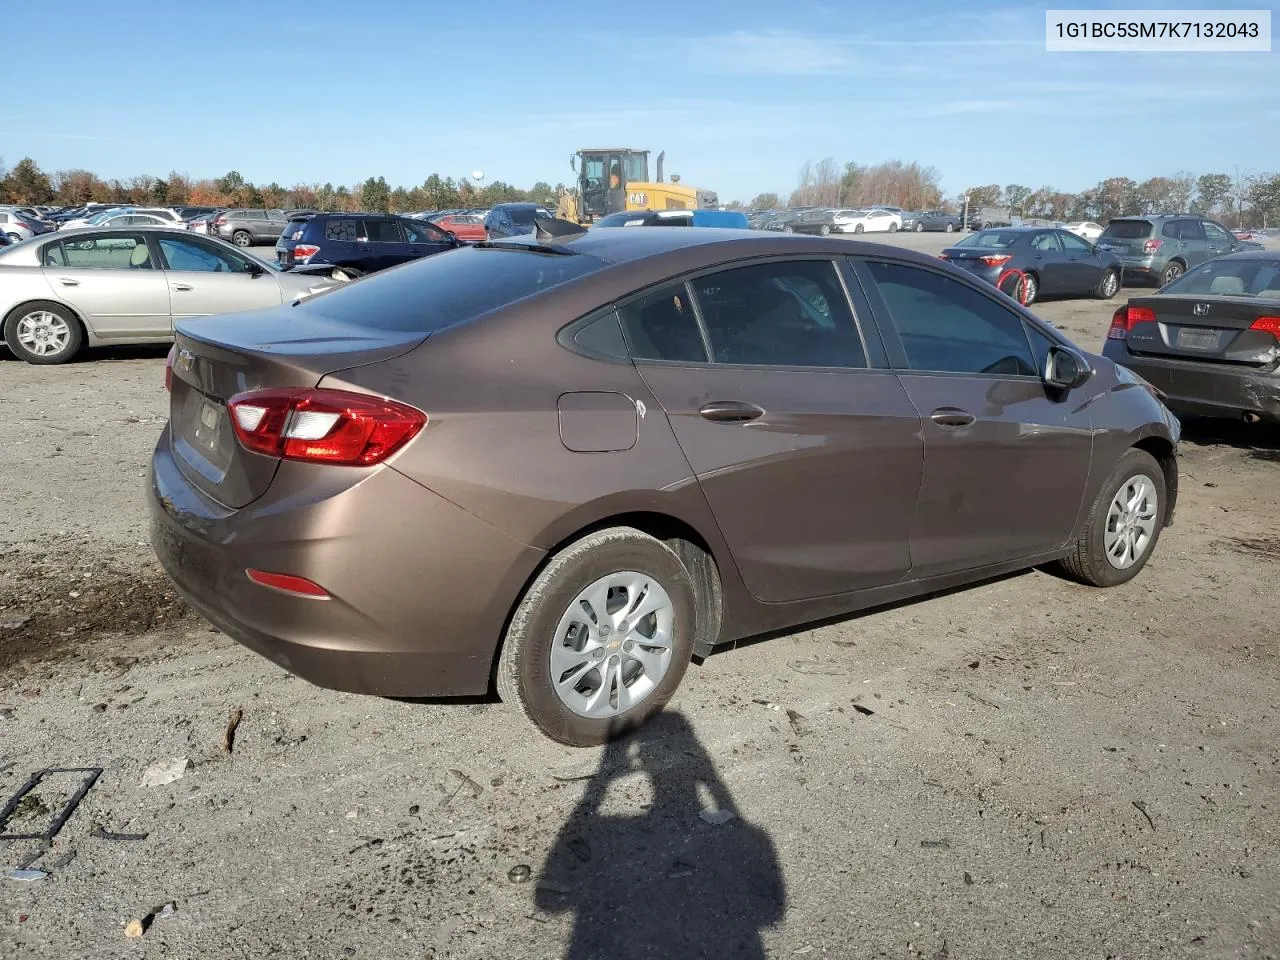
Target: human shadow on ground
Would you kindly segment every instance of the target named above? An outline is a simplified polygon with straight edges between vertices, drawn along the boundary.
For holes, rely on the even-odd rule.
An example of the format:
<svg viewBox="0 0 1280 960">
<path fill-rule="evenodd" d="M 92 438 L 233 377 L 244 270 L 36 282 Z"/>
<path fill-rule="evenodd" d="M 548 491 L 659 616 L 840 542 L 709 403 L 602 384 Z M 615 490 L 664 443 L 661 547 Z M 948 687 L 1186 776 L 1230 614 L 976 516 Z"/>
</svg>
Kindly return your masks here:
<svg viewBox="0 0 1280 960">
<path fill-rule="evenodd" d="M 742 819 L 732 797 L 686 719 L 676 711 L 661 714 L 632 735 L 609 746 L 582 799 L 564 825 L 543 868 L 536 893 L 537 908 L 549 913 L 574 912 L 574 928 L 566 960 L 628 960 L 632 958 L 765 958 L 762 930 L 781 921 L 786 905 L 785 883 L 772 841 L 766 832 Z M 651 786 L 652 803 L 642 796 L 645 778 Z"/>
</svg>

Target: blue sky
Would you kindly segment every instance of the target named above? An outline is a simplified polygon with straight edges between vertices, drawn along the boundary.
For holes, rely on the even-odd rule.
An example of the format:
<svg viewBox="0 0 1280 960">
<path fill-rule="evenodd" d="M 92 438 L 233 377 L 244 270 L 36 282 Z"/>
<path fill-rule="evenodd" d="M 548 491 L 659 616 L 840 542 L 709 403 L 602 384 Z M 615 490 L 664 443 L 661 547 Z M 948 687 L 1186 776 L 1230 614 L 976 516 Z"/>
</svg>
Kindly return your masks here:
<svg viewBox="0 0 1280 960">
<path fill-rule="evenodd" d="M 1033 5 L 986 0 L 970 9 L 951 0 L 789 0 L 578 2 L 498 0 L 472 5 L 409 0 L 273 3 L 221 0 L 216 4 L 65 0 L 6 4 L 6 33 L 31 52 L 29 73 L 10 80 L 0 101 L 0 155 L 8 165 L 29 154 L 47 171 L 82 166 L 110 178 L 181 171 L 198 178 L 237 169 L 252 181 L 353 183 L 375 174 L 408 186 L 434 172 L 461 177 L 473 170 L 522 186 L 569 179 L 568 155 L 582 146 L 619 145 L 667 151 L 666 169 L 729 200 L 794 188 L 801 163 L 826 157 L 868 163 L 895 158 L 937 166 L 948 196 L 969 185 L 1019 183 L 1077 191 L 1105 177 L 1280 168 L 1280 53 L 1218 54 L 1047 53 L 1044 48 L 1045 10 L 1068 2 Z M 1130 1 L 1074 5 L 1129 8 L 1154 5 Z M 1184 8 L 1240 7 L 1201 0 Z"/>
</svg>

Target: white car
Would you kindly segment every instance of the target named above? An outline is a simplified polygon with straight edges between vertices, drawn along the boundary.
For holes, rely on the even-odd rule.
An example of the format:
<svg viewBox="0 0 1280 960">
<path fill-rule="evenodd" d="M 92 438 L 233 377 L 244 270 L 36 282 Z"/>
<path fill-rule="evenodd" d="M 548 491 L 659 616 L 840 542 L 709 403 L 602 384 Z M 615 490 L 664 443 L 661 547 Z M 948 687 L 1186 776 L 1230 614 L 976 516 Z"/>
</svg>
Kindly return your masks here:
<svg viewBox="0 0 1280 960">
<path fill-rule="evenodd" d="M 1104 228 L 1099 223 L 1088 221 L 1082 222 L 1073 222 L 1065 224 L 1065 229 L 1074 234 L 1092 242 L 1097 240 L 1103 232 Z"/>
<path fill-rule="evenodd" d="M 74 221 L 62 227 L 62 232 L 90 229 L 117 229 L 123 227 L 152 226 L 167 227 L 181 227 L 182 223 L 176 222 L 152 212 L 144 212 L 128 210 L 112 210 L 97 215 L 82 223 Z"/>
<path fill-rule="evenodd" d="M 0 210 L 0 233 L 4 234 L 11 241 L 15 243 L 34 237 L 35 232 L 12 211 Z"/>
<path fill-rule="evenodd" d="M 832 221 L 834 231 L 840 233 L 895 232 L 902 227 L 902 219 L 900 214 L 884 209 L 851 210 L 843 209 L 835 212 Z"/>
<path fill-rule="evenodd" d="M 127 215 L 146 215 L 157 219 L 146 221 L 146 225 L 153 225 L 157 223 L 161 225 L 182 226 L 182 220 L 173 210 L 166 208 L 114 207 L 88 214 L 84 217 L 68 221 L 62 225 L 61 229 L 85 226 L 100 226 L 104 224 L 104 218 L 111 218 Z"/>
</svg>

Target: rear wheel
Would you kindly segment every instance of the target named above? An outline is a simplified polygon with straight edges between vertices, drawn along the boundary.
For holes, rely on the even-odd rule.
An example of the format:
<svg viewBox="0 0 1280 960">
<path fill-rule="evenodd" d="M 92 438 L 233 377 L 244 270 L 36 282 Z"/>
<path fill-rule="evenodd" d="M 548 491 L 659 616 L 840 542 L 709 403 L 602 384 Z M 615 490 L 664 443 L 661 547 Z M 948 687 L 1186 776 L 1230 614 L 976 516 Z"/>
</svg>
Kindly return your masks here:
<svg viewBox="0 0 1280 960">
<path fill-rule="evenodd" d="M 1146 564 L 1159 539 L 1164 519 L 1164 499 L 1167 489 L 1162 469 L 1153 457 L 1143 450 L 1131 448 L 1123 456 L 1101 489 L 1092 507 L 1083 533 L 1070 554 L 1059 562 L 1060 569 L 1070 577 L 1084 583 L 1101 587 L 1115 586 L 1132 580 Z"/>
<path fill-rule="evenodd" d="M 897 223 L 891 222 L 888 229 L 890 233 L 896 233 L 899 228 Z"/>
<path fill-rule="evenodd" d="M 29 363 L 41 365 L 60 364 L 71 360 L 82 347 L 84 336 L 78 319 L 65 308 L 53 303 L 34 303 L 17 308 L 7 316 L 4 326 L 4 339 L 15 355 Z"/>
<path fill-rule="evenodd" d="M 1095 291 L 1095 297 L 1102 299 L 1110 299 L 1115 296 L 1119 289 L 1120 283 L 1118 272 L 1115 270 L 1107 270 L 1100 279 Z"/>
<path fill-rule="evenodd" d="M 828 236 L 831 232 L 831 227 L 825 223 L 820 226 L 819 232 L 821 236 Z"/>
<path fill-rule="evenodd" d="M 356 267 L 346 265 L 335 267 L 331 273 L 332 279 L 344 281 L 348 281 L 358 279 L 366 275 L 366 271 Z"/>
<path fill-rule="evenodd" d="M 233 233 L 232 240 L 234 244 L 240 247 L 249 247 L 252 242 L 252 238 L 249 232 L 242 230 L 238 230 Z"/>
<path fill-rule="evenodd" d="M 1038 295 L 1038 280 L 1035 274 L 1028 272 L 1023 274 L 1021 283 L 1017 289 L 1017 294 L 1015 297 L 1022 305 L 1029 306 L 1034 303 Z"/>
<path fill-rule="evenodd" d="M 21 242 L 23 238 L 21 235 L 14 233 L 7 233 L 6 236 L 11 242 L 16 243 Z"/>
<path fill-rule="evenodd" d="M 945 226 L 945 232 L 949 233 L 954 232 L 955 227 L 952 223 L 948 222 Z"/>
<path fill-rule="evenodd" d="M 1162 282 L 1162 286 L 1170 283 L 1179 278 L 1185 270 L 1184 265 L 1179 261 L 1170 261 L 1161 275 Z"/>
<path fill-rule="evenodd" d="M 639 726 L 668 701 L 684 675 L 691 657 L 696 615 L 695 598 L 690 575 L 678 556 L 666 545 L 634 528 L 616 527 L 592 533 L 558 553 L 532 583 L 518 605 L 506 634 L 496 676 L 498 693 L 504 702 L 517 702 L 529 720 L 550 738 L 574 746 L 600 745 Z"/>
<path fill-rule="evenodd" d="M 857 224 L 855 227 L 854 232 L 859 234 L 864 232 L 864 226 L 861 224 Z"/>
</svg>

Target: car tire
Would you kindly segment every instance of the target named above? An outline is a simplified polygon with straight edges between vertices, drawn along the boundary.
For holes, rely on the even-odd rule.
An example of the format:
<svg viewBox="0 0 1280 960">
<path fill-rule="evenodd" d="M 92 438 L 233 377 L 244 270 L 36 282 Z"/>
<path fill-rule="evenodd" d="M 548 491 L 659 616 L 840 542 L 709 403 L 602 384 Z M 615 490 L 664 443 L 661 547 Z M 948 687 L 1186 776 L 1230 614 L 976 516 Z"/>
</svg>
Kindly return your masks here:
<svg viewBox="0 0 1280 960">
<path fill-rule="evenodd" d="M 1161 275 L 1161 287 L 1165 286 L 1177 279 L 1185 272 L 1185 267 L 1180 261 L 1174 260 L 1169 263 Z"/>
<path fill-rule="evenodd" d="M 819 229 L 819 234 L 824 237 L 829 235 L 831 232 L 831 227 L 826 224 L 822 224 Z"/>
<path fill-rule="evenodd" d="M 920 233 L 924 231 L 924 226 L 922 222 L 917 222 L 914 227 L 914 232 Z"/>
<path fill-rule="evenodd" d="M 68 362 L 79 352 L 84 342 L 84 331 L 79 320 L 70 310 L 57 304 L 37 301 L 19 306 L 10 312 L 5 319 L 3 331 L 5 341 L 15 356 L 29 363 L 37 365 L 53 365 Z"/>
<path fill-rule="evenodd" d="M 1039 294 L 1038 277 L 1030 271 L 1024 273 L 1022 282 L 1017 289 L 1018 296 L 1014 298 L 1024 306 L 1031 306 L 1036 300 Z"/>
<path fill-rule="evenodd" d="M 782 232 L 789 234 L 794 233 L 794 228 L 790 225 L 783 225 Z"/>
<path fill-rule="evenodd" d="M 855 233 L 860 234 L 864 232 L 864 228 L 863 224 L 856 224 L 854 231 Z"/>
<path fill-rule="evenodd" d="M 6 236 L 12 243 L 17 243 L 21 242 L 24 238 L 20 235 L 16 233 L 7 233 Z"/>
<path fill-rule="evenodd" d="M 509 622 L 497 668 L 496 687 L 503 702 L 518 704 L 527 718 L 549 738 L 571 746 L 599 746 L 636 728 L 666 704 L 679 684 L 692 657 L 697 605 L 690 574 L 678 555 L 664 543 L 632 527 L 613 527 L 589 534 L 556 554 L 527 588 Z M 655 611 L 628 625 L 622 611 L 642 602 L 657 604 Z M 625 708 L 617 701 L 625 689 L 630 695 L 637 683 L 646 687 L 639 701 Z M 664 644 L 646 645 L 639 641 L 661 637 Z M 593 645 L 597 655 L 574 645 Z M 559 684 L 554 672 L 563 667 Z M 591 622 L 610 630 L 592 629 Z"/>
<path fill-rule="evenodd" d="M 252 245 L 252 237 L 249 232 L 242 230 L 236 230 L 232 236 L 232 242 L 239 247 L 246 248 Z"/>
<path fill-rule="evenodd" d="M 348 281 L 358 279 L 366 275 L 367 272 L 357 267 L 345 265 L 341 265 L 334 268 L 331 274 L 331 278 L 337 280 L 344 279 Z M 342 274 L 346 276 L 338 276 Z"/>
<path fill-rule="evenodd" d="M 945 232 L 950 233 L 954 232 L 955 227 L 952 223 L 948 222 L 944 228 Z"/>
<path fill-rule="evenodd" d="M 896 233 L 899 228 L 897 224 L 892 222 L 889 224 L 888 231 L 891 233 Z"/>
<path fill-rule="evenodd" d="M 1168 491 L 1164 473 L 1157 461 L 1143 449 L 1131 448 L 1122 457 L 1101 488 L 1089 512 L 1083 532 L 1069 554 L 1058 562 L 1059 570 L 1070 578 L 1089 585 L 1100 587 L 1116 586 L 1132 580 L 1145 566 L 1156 546 L 1163 528 Z M 1124 530 L 1126 518 L 1145 517 L 1145 523 L 1135 523 L 1127 529 L 1141 530 L 1141 534 L 1124 546 L 1125 534 L 1116 535 L 1117 529 Z M 1135 503 L 1134 511 L 1126 516 L 1123 506 L 1127 503 Z M 1126 554 L 1117 559 L 1117 550 Z"/>
<path fill-rule="evenodd" d="M 1113 269 L 1109 269 L 1104 272 L 1095 289 L 1094 294 L 1096 298 L 1105 300 L 1112 299 L 1119 290 L 1121 285 L 1119 273 Z"/>
</svg>

